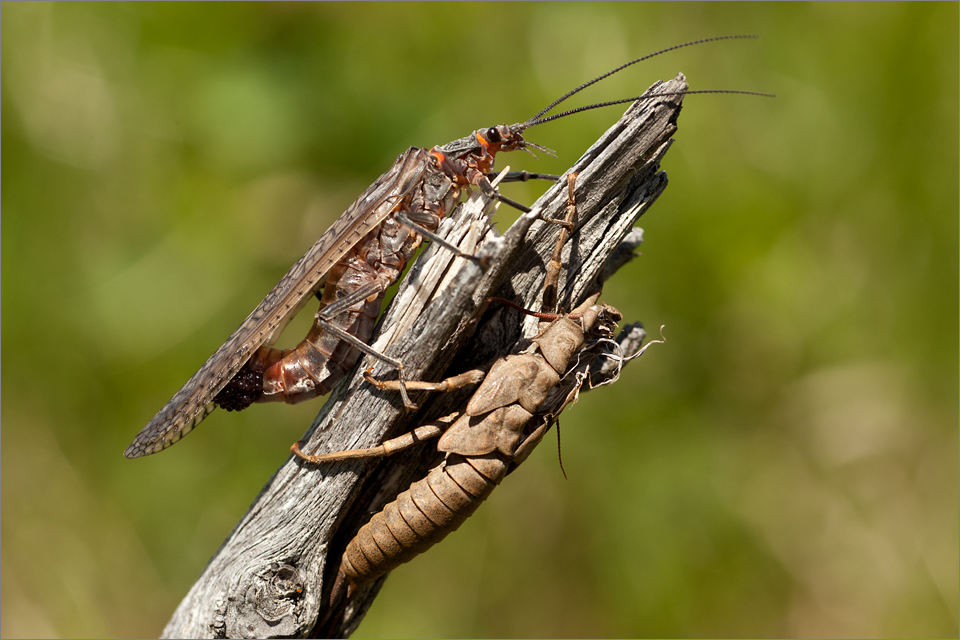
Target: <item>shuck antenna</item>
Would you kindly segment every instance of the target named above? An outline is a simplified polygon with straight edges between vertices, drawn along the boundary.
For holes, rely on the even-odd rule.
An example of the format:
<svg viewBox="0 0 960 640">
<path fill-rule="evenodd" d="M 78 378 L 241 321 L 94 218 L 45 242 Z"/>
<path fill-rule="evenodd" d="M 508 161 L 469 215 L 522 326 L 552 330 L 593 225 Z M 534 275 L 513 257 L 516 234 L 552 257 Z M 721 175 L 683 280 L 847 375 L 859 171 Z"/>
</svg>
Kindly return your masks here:
<svg viewBox="0 0 960 640">
<path fill-rule="evenodd" d="M 747 91 L 723 90 L 701 90 L 653 94 L 645 96 L 628 98 L 585 106 L 549 116 L 543 117 L 558 105 L 588 87 L 632 65 L 673 50 L 714 41 L 737 39 L 758 39 L 758 35 L 728 35 L 708 38 L 692 41 L 662 49 L 628 62 L 581 85 L 556 100 L 520 126 L 524 129 L 580 112 L 623 103 L 633 102 L 639 99 L 648 99 L 663 96 L 714 93 L 723 93 L 753 95 L 765 97 L 776 97 L 772 94 Z"/>
</svg>

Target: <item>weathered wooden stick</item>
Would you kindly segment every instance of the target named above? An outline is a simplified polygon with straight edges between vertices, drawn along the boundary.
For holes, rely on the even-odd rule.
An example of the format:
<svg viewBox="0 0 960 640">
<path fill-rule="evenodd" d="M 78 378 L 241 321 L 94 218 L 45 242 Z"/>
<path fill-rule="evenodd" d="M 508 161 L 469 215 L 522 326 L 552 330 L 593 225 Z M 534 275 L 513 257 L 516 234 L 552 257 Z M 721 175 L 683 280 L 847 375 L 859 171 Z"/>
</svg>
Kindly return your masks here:
<svg viewBox="0 0 960 640">
<path fill-rule="evenodd" d="M 314 633 L 343 638 L 354 630 L 373 601 L 384 578 L 362 588 L 335 611 L 328 608 L 330 589 L 345 545 L 367 519 L 432 466 L 437 451 L 430 446 L 415 448 L 376 464 L 366 460 L 344 460 L 317 468 L 291 456 L 269 481 L 201 574 L 163 631 L 163 638 L 302 637 Z M 467 253 L 479 252 L 486 268 L 432 245 L 412 268 L 376 332 L 373 347 L 403 361 L 408 379 L 435 380 L 497 359 L 534 334 L 537 321 L 504 306 L 493 310 L 478 323 L 473 320 L 488 297 L 503 297 L 527 308 L 538 308 L 546 269 L 560 228 L 539 218 L 561 219 L 567 203 L 567 185 L 564 177 L 499 239 L 488 227 L 483 213 L 491 204 L 477 193 L 441 229 L 441 235 Z M 560 309 L 571 309 L 581 302 L 603 276 L 605 263 L 641 216 L 664 190 L 668 181 L 659 164 L 670 145 L 683 95 L 670 95 L 637 102 L 569 171 L 576 172 L 577 225 L 563 254 L 558 296 Z M 452 411 L 470 395 L 470 389 L 429 399 L 413 391 L 413 401 L 425 403 L 418 412 L 406 411 L 393 392 L 377 389 L 363 380 L 363 369 L 374 365 L 368 358 L 335 390 L 304 437 L 302 449 L 311 454 L 370 447 Z M 647 93 L 677 93 L 688 89 L 682 73 L 669 82 L 654 84 Z M 372 375 L 385 380 L 397 373 L 376 365 Z"/>
</svg>

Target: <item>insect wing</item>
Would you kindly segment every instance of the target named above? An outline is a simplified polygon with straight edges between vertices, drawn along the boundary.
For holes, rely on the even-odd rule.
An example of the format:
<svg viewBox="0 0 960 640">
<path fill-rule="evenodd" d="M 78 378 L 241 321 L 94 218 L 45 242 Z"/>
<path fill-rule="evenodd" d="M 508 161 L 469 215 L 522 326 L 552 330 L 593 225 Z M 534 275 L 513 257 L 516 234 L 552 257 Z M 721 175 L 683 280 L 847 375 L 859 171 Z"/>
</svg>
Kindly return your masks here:
<svg viewBox="0 0 960 640">
<path fill-rule="evenodd" d="M 129 459 L 154 453 L 170 446 L 190 431 L 216 407 L 211 400 L 233 377 L 256 350 L 281 330 L 306 300 L 319 289 L 327 272 L 355 244 L 384 220 L 416 186 L 425 169 L 423 150 L 412 147 L 400 156 L 392 167 L 372 185 L 339 217 L 302 258 L 295 263 L 275 287 L 227 340 L 165 405 L 139 434 L 123 454 Z"/>
</svg>

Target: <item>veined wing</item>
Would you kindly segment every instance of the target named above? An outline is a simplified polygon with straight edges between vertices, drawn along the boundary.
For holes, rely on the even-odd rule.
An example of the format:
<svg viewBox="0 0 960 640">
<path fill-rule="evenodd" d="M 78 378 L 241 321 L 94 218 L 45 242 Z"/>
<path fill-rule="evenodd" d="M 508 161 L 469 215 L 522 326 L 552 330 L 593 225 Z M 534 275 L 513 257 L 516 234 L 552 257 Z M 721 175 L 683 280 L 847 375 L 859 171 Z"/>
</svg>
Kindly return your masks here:
<svg viewBox="0 0 960 640">
<path fill-rule="evenodd" d="M 296 262 L 274 288 L 228 339 L 165 405 L 139 434 L 123 454 L 129 459 L 154 453 L 170 446 L 190 431 L 216 407 L 211 400 L 233 377 L 256 350 L 280 331 L 306 300 L 319 289 L 327 272 L 355 244 L 384 220 L 416 185 L 425 170 L 425 150 L 411 147 L 333 223 L 302 258 Z"/>
</svg>

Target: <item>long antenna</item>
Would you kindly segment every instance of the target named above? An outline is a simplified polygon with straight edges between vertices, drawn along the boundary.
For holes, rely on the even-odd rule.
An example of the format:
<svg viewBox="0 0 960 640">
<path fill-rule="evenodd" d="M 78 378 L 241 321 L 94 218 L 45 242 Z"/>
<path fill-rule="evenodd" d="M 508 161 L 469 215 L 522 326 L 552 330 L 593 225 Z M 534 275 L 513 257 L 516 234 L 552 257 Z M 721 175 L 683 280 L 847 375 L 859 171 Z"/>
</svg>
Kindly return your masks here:
<svg viewBox="0 0 960 640">
<path fill-rule="evenodd" d="M 704 43 L 723 40 L 738 39 L 756 39 L 760 36 L 752 35 L 732 35 L 707 38 L 672 46 L 641 57 L 626 63 L 574 89 L 561 97 L 542 110 L 527 122 L 528 127 L 541 122 L 546 122 L 548 119 L 540 119 L 559 104 L 586 88 L 613 74 L 618 72 L 625 68 L 637 63 L 673 50 Z M 617 104 L 615 102 L 605 104 Z"/>
<path fill-rule="evenodd" d="M 661 97 L 677 95 L 704 94 L 736 94 L 751 95 L 765 97 L 776 97 L 775 94 L 749 91 L 733 90 L 693 90 L 691 91 L 665 92 L 639 96 L 583 106 L 536 120 L 524 123 L 526 128 L 552 121 L 567 116 L 585 111 L 613 105 Z"/>
</svg>

